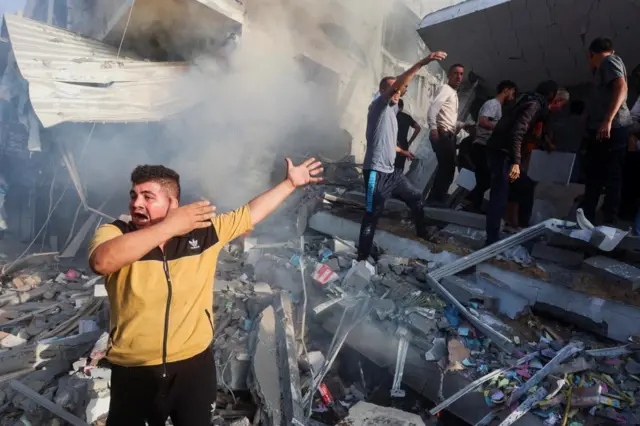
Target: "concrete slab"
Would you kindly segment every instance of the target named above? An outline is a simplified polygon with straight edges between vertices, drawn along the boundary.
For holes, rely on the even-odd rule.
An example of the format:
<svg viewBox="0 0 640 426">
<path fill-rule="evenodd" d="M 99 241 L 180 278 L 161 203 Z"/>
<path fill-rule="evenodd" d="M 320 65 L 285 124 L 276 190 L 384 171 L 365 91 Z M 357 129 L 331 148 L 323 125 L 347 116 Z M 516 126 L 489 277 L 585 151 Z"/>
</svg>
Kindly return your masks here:
<svg viewBox="0 0 640 426">
<path fill-rule="evenodd" d="M 580 265 L 584 259 L 585 256 L 583 252 L 572 250 L 566 250 L 541 243 L 535 243 L 532 252 L 532 256 L 538 259 L 549 261 L 575 267 Z"/>
<path fill-rule="evenodd" d="M 497 300 L 497 311 L 502 314 L 512 319 L 515 319 L 529 312 L 531 304 L 529 300 L 522 295 L 515 292 L 506 284 L 491 276 L 477 275 L 475 284 L 488 294 Z"/>
<path fill-rule="evenodd" d="M 427 247 L 416 241 L 407 238 L 403 238 L 386 231 L 378 230 L 373 241 L 384 250 L 399 256 L 409 258 L 419 259 L 430 261 L 434 255 Z M 313 229 L 319 232 L 338 237 L 345 240 L 358 241 L 360 230 L 360 224 L 348 219 L 343 218 L 324 211 L 313 214 L 309 222 L 309 226 Z"/>
<path fill-rule="evenodd" d="M 450 224 L 441 230 L 441 233 L 458 241 L 474 249 L 479 249 L 483 248 L 486 240 L 486 231 L 473 228 L 454 224 Z"/>
<path fill-rule="evenodd" d="M 634 291 L 640 287 L 640 269 L 633 266 L 605 256 L 596 256 L 586 259 L 583 263 L 584 269 L 597 275 L 613 283 L 623 285 Z"/>
<path fill-rule="evenodd" d="M 253 347 L 254 352 L 252 362 L 253 391 L 261 402 L 263 421 L 267 424 L 278 426 L 282 425 L 281 396 L 280 388 L 281 384 L 279 372 L 274 366 L 278 365 L 276 342 L 276 324 L 275 311 L 273 306 L 269 306 L 261 313 Z"/>
<path fill-rule="evenodd" d="M 460 277 L 454 276 L 450 276 L 442 279 L 441 283 L 457 300 L 466 305 L 475 300 L 481 302 L 486 309 L 491 309 L 499 307 L 499 300 L 495 297 L 491 296 L 482 288 Z"/>
<path fill-rule="evenodd" d="M 477 270 L 480 277 L 485 274 L 504 284 L 514 293 L 524 298 L 536 310 L 544 312 L 577 325 L 582 328 L 611 339 L 624 342 L 631 336 L 640 334 L 640 308 L 614 301 L 597 298 L 570 288 L 525 276 L 515 272 L 506 271 L 489 264 L 482 264 L 477 266 Z M 477 284 L 481 284 L 481 279 L 478 279 Z"/>
<path fill-rule="evenodd" d="M 486 218 L 484 215 L 462 211 L 440 208 L 434 208 L 428 207 L 424 209 L 426 217 L 433 220 L 483 230 L 486 226 Z"/>
<path fill-rule="evenodd" d="M 275 327 L 276 337 L 276 351 L 280 376 L 282 399 L 282 409 L 284 416 L 283 422 L 288 425 L 299 424 L 304 424 L 305 416 L 304 417 L 300 380 L 297 357 L 297 346 L 295 336 L 295 332 L 292 319 L 292 309 L 290 300 L 281 293 L 274 298 L 274 305 L 276 323 Z"/>
</svg>

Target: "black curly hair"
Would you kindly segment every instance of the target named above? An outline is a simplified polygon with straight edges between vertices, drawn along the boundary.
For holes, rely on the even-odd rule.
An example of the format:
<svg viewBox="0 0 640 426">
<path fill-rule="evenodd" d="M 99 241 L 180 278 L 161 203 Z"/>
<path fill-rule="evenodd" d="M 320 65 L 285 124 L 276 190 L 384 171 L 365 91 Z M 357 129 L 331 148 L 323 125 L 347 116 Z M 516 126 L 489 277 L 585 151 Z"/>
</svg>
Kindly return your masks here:
<svg viewBox="0 0 640 426">
<path fill-rule="evenodd" d="M 162 165 L 140 165 L 135 168 L 131 174 L 131 181 L 133 185 L 136 185 L 148 182 L 155 182 L 160 184 L 179 200 L 181 195 L 180 180 L 179 174 L 175 171 Z"/>
</svg>

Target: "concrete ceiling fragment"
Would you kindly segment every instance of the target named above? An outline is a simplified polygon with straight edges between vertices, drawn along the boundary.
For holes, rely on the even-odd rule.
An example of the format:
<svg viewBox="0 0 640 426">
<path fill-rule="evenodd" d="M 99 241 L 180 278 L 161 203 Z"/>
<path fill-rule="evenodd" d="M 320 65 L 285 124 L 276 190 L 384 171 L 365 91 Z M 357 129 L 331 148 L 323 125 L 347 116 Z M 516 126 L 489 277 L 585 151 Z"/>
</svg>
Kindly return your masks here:
<svg viewBox="0 0 640 426">
<path fill-rule="evenodd" d="M 65 122 L 132 122 L 157 121 L 175 114 L 194 104 L 195 100 L 181 94 L 176 88 L 187 70 L 186 63 L 166 62 L 152 62 L 118 54 L 117 49 L 103 43 L 67 31 L 16 15 L 6 14 L 4 19 L 15 60 L 21 75 L 28 83 L 29 96 L 34 112 L 44 127 L 50 127 Z"/>
<path fill-rule="evenodd" d="M 480 76 L 489 87 L 494 87 L 503 79 L 514 80 L 523 90 L 531 90 L 539 82 L 546 79 L 553 79 L 563 86 L 578 86 L 591 80 L 586 51 L 591 40 L 599 36 L 608 36 L 613 38 L 616 50 L 624 59 L 629 72 L 640 63 L 640 52 L 637 48 L 637 18 L 640 6 L 637 1 L 621 0 L 558 0 L 552 1 L 510 0 L 469 0 L 438 11 L 426 16 L 417 31 L 430 49 L 444 50 L 450 53 L 444 67 L 458 61 Z"/>
</svg>

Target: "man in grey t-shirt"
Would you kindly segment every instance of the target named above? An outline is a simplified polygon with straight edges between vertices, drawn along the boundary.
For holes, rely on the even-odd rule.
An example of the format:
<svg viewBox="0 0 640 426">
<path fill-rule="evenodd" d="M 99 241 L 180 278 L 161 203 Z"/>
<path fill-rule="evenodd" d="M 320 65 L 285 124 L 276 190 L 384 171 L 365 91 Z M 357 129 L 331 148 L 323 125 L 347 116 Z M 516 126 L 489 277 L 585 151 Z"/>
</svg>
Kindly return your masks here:
<svg viewBox="0 0 640 426">
<path fill-rule="evenodd" d="M 384 209 L 385 202 L 389 197 L 394 196 L 404 201 L 411 209 L 418 236 L 422 238 L 428 237 L 425 225 L 421 192 L 412 186 L 403 174 L 394 168 L 396 153 L 412 158 L 413 155 L 397 146 L 398 131 L 397 112 L 397 105 L 401 95 L 412 79 L 422 67 L 433 61 L 439 61 L 447 57 L 445 52 L 433 52 L 397 77 L 384 77 L 379 84 L 379 93 L 368 108 L 366 134 L 367 146 L 363 167 L 363 172 L 366 196 L 366 209 L 361 226 L 358 248 L 358 261 L 367 260 L 371 253 L 375 231 L 378 220 Z"/>
<path fill-rule="evenodd" d="M 594 75 L 594 88 L 587 109 L 588 144 L 585 159 L 585 174 L 586 180 L 584 200 L 582 205 L 585 215 L 589 220 L 594 221 L 597 207 L 602 188 L 606 188 L 603 209 L 605 223 L 612 224 L 615 220 L 620 202 L 622 182 L 622 173 L 627 147 L 629 127 L 633 122 L 626 102 L 628 90 L 626 68 L 621 58 L 615 54 L 612 41 L 606 37 L 594 39 L 589 48 L 589 59 Z"/>
</svg>

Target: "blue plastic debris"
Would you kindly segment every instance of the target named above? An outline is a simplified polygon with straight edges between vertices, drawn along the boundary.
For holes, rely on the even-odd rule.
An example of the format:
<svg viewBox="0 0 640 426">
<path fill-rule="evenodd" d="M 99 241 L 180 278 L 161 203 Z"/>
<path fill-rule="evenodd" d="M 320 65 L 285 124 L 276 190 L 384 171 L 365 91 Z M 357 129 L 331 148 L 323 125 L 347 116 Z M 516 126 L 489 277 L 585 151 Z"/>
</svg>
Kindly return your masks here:
<svg viewBox="0 0 640 426">
<path fill-rule="evenodd" d="M 468 359 L 469 358 L 465 358 L 462 362 L 462 364 L 466 367 L 472 367 L 476 366 L 476 364 Z"/>
<path fill-rule="evenodd" d="M 324 248 L 320 253 L 319 255 L 321 260 L 321 262 L 323 262 L 329 259 L 330 256 L 333 255 L 333 251 L 328 248 Z"/>
<path fill-rule="evenodd" d="M 289 263 L 295 267 L 299 267 L 300 265 L 300 256 L 298 255 L 293 255 L 289 261 Z"/>
<path fill-rule="evenodd" d="M 468 336 L 470 332 L 469 328 L 465 327 L 461 327 L 459 328 L 458 329 L 458 333 L 459 335 L 464 337 Z"/>
<path fill-rule="evenodd" d="M 445 317 L 451 326 L 455 328 L 458 328 L 460 324 L 459 314 L 456 308 L 452 305 L 446 305 L 448 306 L 444 309 L 444 313 Z"/>
</svg>

